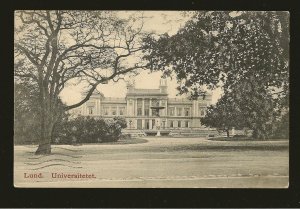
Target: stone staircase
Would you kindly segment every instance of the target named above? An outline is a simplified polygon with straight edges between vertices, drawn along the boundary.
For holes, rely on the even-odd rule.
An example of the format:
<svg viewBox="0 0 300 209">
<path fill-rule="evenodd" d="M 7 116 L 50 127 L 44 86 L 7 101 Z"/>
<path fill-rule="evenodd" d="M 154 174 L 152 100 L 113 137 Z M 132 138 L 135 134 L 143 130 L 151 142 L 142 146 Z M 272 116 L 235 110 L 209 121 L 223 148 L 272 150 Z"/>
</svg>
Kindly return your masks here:
<svg viewBox="0 0 300 209">
<path fill-rule="evenodd" d="M 207 138 L 208 137 L 213 137 L 222 136 L 223 134 L 219 135 L 221 134 L 216 130 L 202 129 L 185 129 L 181 130 L 179 129 L 175 129 L 177 130 L 172 130 L 169 135 L 175 137 L 203 137 Z"/>
<path fill-rule="evenodd" d="M 226 137 L 226 133 L 224 132 L 219 133 L 217 130 L 213 129 L 175 129 L 171 130 L 170 129 L 166 130 L 161 130 L 161 132 L 166 132 L 166 135 L 168 135 L 172 137 L 201 137 L 205 138 L 214 137 Z M 148 135 L 146 134 L 150 135 L 152 135 L 147 132 L 150 132 L 156 133 L 156 130 L 147 130 L 129 129 L 123 129 L 122 132 L 123 135 L 128 135 L 132 138 L 144 137 Z"/>
<path fill-rule="evenodd" d="M 147 136 L 146 134 L 143 130 L 133 129 L 123 129 L 122 132 L 122 134 L 126 135 L 130 135 L 131 138 L 134 138 Z"/>
</svg>

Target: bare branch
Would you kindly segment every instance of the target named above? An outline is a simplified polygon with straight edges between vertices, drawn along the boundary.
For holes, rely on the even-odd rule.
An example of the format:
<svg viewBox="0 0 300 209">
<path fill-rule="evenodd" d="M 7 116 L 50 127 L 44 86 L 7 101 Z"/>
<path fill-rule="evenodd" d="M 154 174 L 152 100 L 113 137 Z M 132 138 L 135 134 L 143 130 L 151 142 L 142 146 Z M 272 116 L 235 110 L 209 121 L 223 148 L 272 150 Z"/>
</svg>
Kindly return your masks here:
<svg viewBox="0 0 300 209">
<path fill-rule="evenodd" d="M 21 50 L 32 63 L 33 64 L 37 67 L 39 66 L 38 59 L 34 54 L 27 49 L 21 45 L 17 43 L 15 43 L 15 46 L 16 48 Z"/>
</svg>

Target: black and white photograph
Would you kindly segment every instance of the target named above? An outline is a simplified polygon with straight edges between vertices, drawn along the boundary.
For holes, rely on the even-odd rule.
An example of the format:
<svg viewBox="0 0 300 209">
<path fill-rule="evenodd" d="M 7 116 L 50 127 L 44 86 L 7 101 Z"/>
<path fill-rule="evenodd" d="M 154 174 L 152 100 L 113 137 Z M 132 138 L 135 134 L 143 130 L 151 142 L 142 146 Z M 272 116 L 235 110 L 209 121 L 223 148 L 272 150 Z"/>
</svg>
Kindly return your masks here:
<svg viewBox="0 0 300 209">
<path fill-rule="evenodd" d="M 93 10 L 15 10 L 14 16 L 14 186 L 18 188 L 278 188 L 285 189 L 289 187 L 289 124 L 290 14 L 286 11 L 209 11 Z"/>
</svg>

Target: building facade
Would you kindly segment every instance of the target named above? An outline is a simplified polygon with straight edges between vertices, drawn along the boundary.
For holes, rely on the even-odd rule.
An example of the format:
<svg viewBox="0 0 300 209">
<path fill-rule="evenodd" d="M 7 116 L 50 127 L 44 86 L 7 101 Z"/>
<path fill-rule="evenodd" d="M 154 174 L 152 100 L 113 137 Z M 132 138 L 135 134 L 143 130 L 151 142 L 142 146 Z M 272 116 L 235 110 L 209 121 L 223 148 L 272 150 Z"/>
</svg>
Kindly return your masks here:
<svg viewBox="0 0 300 209">
<path fill-rule="evenodd" d="M 135 88 L 134 82 L 128 83 L 127 86 L 127 93 L 125 98 L 116 98 L 106 97 L 101 93 L 97 91 L 88 99 L 90 100 L 74 111 L 79 115 L 106 118 L 121 117 L 125 117 L 127 122 L 127 129 L 135 129 L 148 130 L 160 128 L 161 129 L 179 129 L 202 128 L 200 121 L 200 118 L 205 116 L 207 106 L 211 105 L 212 94 L 207 94 L 204 98 L 200 98 L 197 100 L 190 100 L 186 98 L 169 98 L 167 91 L 167 80 L 161 79 L 158 89 L 141 89 Z M 164 109 L 159 110 L 159 119 L 158 121 L 157 110 L 151 108 L 151 107 L 159 106 Z"/>
</svg>

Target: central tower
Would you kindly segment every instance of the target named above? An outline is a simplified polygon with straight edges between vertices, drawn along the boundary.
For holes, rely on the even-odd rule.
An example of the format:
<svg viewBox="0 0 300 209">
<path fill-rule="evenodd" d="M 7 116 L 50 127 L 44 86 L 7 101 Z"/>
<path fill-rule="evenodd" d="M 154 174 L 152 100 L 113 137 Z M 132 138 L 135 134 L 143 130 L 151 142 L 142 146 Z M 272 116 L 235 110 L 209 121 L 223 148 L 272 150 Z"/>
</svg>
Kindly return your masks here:
<svg viewBox="0 0 300 209">
<path fill-rule="evenodd" d="M 167 93 L 167 80 L 165 79 L 160 79 L 159 90 L 160 88 L 160 93 Z"/>
</svg>

